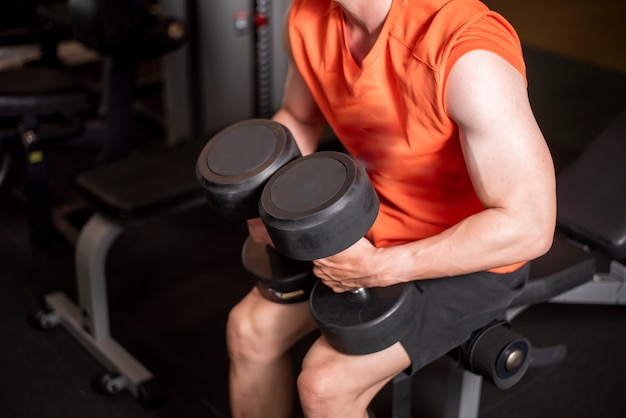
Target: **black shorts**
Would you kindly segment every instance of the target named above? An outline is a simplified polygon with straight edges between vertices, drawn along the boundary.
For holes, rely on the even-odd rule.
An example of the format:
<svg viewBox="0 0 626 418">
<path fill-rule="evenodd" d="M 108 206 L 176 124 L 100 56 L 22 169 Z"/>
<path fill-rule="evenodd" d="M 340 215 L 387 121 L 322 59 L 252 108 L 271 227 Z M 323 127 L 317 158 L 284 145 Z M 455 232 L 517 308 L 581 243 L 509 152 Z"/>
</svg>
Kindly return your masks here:
<svg viewBox="0 0 626 418">
<path fill-rule="evenodd" d="M 529 263 L 512 273 L 504 274 L 481 272 L 447 278 L 417 281 L 413 283 L 418 289 L 420 295 L 419 307 L 409 333 L 400 341 L 412 360 L 411 366 L 406 372 L 411 374 L 465 342 L 473 331 L 497 319 L 503 319 L 506 309 L 513 300 L 523 289 L 528 277 Z"/>
</svg>

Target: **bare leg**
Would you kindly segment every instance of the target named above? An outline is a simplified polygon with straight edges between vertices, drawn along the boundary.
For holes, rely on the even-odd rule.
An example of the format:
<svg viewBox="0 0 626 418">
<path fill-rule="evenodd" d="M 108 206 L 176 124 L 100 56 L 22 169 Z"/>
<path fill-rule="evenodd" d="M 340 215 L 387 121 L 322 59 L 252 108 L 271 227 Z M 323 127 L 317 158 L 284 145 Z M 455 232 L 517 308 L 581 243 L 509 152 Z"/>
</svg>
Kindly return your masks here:
<svg viewBox="0 0 626 418">
<path fill-rule="evenodd" d="M 227 340 L 230 358 L 230 401 L 233 418 L 261 417 L 266 418 L 286 418 L 290 416 L 293 403 L 294 384 L 289 350 L 293 344 L 315 328 L 315 324 L 311 316 L 308 303 L 288 304 L 279 304 L 267 301 L 255 288 L 230 312 L 227 329 Z"/>
<path fill-rule="evenodd" d="M 298 380 L 298 390 L 305 415 L 309 418 L 339 417 L 346 418 L 367 418 L 366 410 L 371 401 L 387 382 L 410 365 L 410 358 L 402 346 L 398 343 L 382 351 L 368 355 L 356 356 L 351 356 L 340 353 L 331 347 L 323 337 L 316 341 L 307 354 L 303 364 L 303 370 Z"/>
</svg>

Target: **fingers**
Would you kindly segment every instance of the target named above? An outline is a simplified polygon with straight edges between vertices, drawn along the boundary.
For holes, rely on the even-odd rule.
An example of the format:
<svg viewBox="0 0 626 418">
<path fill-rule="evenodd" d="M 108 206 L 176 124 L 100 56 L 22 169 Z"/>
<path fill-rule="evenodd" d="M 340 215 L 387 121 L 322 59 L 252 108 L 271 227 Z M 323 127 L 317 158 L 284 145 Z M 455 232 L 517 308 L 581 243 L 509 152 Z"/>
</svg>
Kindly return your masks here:
<svg viewBox="0 0 626 418">
<path fill-rule="evenodd" d="M 374 280 L 376 275 L 371 262 L 373 254 L 376 249 L 365 237 L 347 249 L 339 253 L 326 258 L 315 260 L 313 262 L 314 266 L 313 273 L 326 285 L 336 292 L 343 292 L 375 284 Z"/>
<path fill-rule="evenodd" d="M 330 259 L 326 258 L 327 259 L 313 260 L 313 273 L 327 286 L 337 293 L 341 293 L 352 289 L 359 286 L 354 285 L 359 281 L 354 276 L 353 270 L 351 269 L 346 270 L 341 264 L 337 265 L 332 263 Z"/>
<path fill-rule="evenodd" d="M 248 230 L 250 235 L 254 241 L 260 243 L 271 246 L 273 247 L 273 243 L 265 226 L 260 218 L 256 218 L 247 220 Z"/>
</svg>

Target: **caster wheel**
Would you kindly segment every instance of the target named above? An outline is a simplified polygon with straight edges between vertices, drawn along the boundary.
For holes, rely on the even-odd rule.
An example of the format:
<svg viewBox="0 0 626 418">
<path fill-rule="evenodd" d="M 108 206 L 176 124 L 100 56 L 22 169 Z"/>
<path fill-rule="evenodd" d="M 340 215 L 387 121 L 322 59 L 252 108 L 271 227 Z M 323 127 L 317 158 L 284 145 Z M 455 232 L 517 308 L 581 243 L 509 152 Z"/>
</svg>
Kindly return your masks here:
<svg viewBox="0 0 626 418">
<path fill-rule="evenodd" d="M 126 378 L 118 374 L 104 374 L 96 379 L 94 382 L 94 386 L 96 390 L 100 393 L 105 394 L 115 394 L 120 392 L 126 389 L 127 385 Z"/>
<path fill-rule="evenodd" d="M 149 407 L 154 407 L 160 405 L 163 401 L 163 395 L 157 382 L 154 378 L 141 383 L 137 387 L 138 396 L 139 400 L 144 406 Z"/>
<path fill-rule="evenodd" d="M 61 322 L 61 317 L 56 313 L 52 311 L 39 310 L 35 312 L 32 316 L 32 321 L 35 326 L 41 329 L 46 330 L 58 326 Z"/>
</svg>

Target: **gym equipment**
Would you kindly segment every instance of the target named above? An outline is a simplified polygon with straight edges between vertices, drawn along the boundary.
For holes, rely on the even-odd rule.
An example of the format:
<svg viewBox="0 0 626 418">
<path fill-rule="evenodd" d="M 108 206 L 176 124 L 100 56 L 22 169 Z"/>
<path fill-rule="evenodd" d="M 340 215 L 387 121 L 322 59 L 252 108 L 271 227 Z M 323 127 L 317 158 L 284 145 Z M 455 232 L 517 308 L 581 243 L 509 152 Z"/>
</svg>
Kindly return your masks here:
<svg viewBox="0 0 626 418">
<path fill-rule="evenodd" d="M 290 0 L 213 0 L 209 2 L 162 0 L 159 5 L 169 13 L 179 17 L 185 21 L 192 35 L 189 43 L 181 52 L 167 57 L 163 62 L 166 90 L 165 105 L 170 111 L 167 116 L 168 135 L 174 139 L 180 136 L 196 136 L 201 133 L 218 131 L 236 122 L 257 117 L 268 118 L 280 107 L 287 66 L 287 58 L 282 46 L 282 22 Z M 245 51 L 234 55 L 230 51 Z"/>
<path fill-rule="evenodd" d="M 406 326 L 413 316 L 419 303 L 419 293 L 414 285 L 404 283 L 378 288 L 361 288 L 338 294 L 318 280 L 312 291 L 310 298 L 311 311 L 323 334 L 331 346 L 342 353 L 358 355 L 374 353 L 389 347 L 405 336 L 407 331 Z"/>
<path fill-rule="evenodd" d="M 626 267 L 623 260 L 626 242 L 625 196 L 622 192 L 626 184 L 626 173 L 623 169 L 623 157 L 626 153 L 626 109 L 584 150 L 580 156 L 557 176 L 558 226 L 553 245 L 547 254 L 531 262 L 529 282 L 522 293 L 509 307 L 502 327 L 510 328 L 509 322 L 529 307 L 541 303 L 626 304 Z M 563 345 L 541 348 L 531 345 L 515 375 L 508 377 L 506 372 L 498 374 L 499 365 L 507 362 L 510 355 L 519 356 L 506 349 L 517 344 L 511 340 L 494 337 L 493 340 L 500 339 L 501 343 L 480 344 L 474 337 L 449 355 L 457 361 L 449 367 L 444 414 L 444 418 L 478 418 L 482 379 L 486 379 L 498 387 L 509 387 L 519 381 L 528 367 L 543 367 L 558 363 L 566 355 L 567 349 Z M 411 417 L 410 380 L 404 375 L 398 375 L 393 382 L 393 418 L 407 418 Z M 497 324 L 490 324 L 487 330 L 477 330 L 473 337 L 484 331 L 502 333 Z M 485 356 L 492 358 L 487 361 L 478 359 L 483 368 L 475 368 L 474 359 Z"/>
<path fill-rule="evenodd" d="M 503 320 L 497 320 L 473 332 L 468 341 L 449 354 L 459 363 L 461 367 L 475 374 L 488 377 L 491 382 L 497 387 L 503 389 L 509 388 L 519 381 L 529 366 L 528 360 L 531 346 L 527 339 L 512 332 L 508 323 Z"/>
<path fill-rule="evenodd" d="M 76 244 L 75 255 L 76 279 L 78 300 L 76 304 L 63 292 L 55 292 L 45 295 L 46 308 L 35 316 L 42 329 L 61 325 L 77 339 L 108 371 L 99 381 L 99 388 L 109 394 L 127 390 L 144 404 L 152 404 L 160 400 L 160 390 L 154 375 L 119 344 L 110 334 L 105 266 L 109 251 L 118 238 L 127 228 L 155 217 L 180 211 L 205 203 L 204 195 L 193 173 L 192 166 L 205 140 L 183 142 L 176 147 L 152 154 L 140 154 L 105 165 L 80 175 L 78 181 L 79 188 L 95 211 L 81 230 Z"/>
<path fill-rule="evenodd" d="M 67 16 L 67 5 L 65 0 L 6 0 L 0 3 L 0 47 L 33 44 L 38 45 L 39 53 L 38 61 L 47 65 L 61 65 L 57 50 L 59 43 L 71 38 L 71 31 L 67 19 L 63 18 Z"/>
<path fill-rule="evenodd" d="M 39 242 L 47 242 L 53 228 L 47 181 L 47 156 L 49 148 L 76 140 L 83 134 L 85 127 L 83 114 L 92 107 L 90 95 L 81 83 L 68 72 L 60 68 L 40 65 L 23 67 L 0 72 L 0 117 L 14 120 L 14 128 L 0 133 L 0 141 L 6 144 L 5 165 L 9 164 L 9 155 L 24 158 L 24 200 L 33 238 Z"/>
<path fill-rule="evenodd" d="M 196 176 L 206 193 L 209 204 L 216 213 L 227 219 L 240 220 L 250 219 L 259 217 L 258 206 L 263 188 L 272 175 L 283 166 L 293 160 L 299 158 L 301 154 L 290 131 L 280 123 L 263 119 L 253 119 L 236 123 L 224 129 L 212 138 L 203 149 L 196 164 Z M 316 279 L 312 272 L 312 263 L 288 259 L 270 247 L 256 243 L 248 237 L 242 249 L 242 264 L 261 292 L 267 299 L 279 303 L 297 303 L 308 299 L 310 291 Z"/>
<path fill-rule="evenodd" d="M 277 303 L 299 303 L 309 299 L 310 292 L 317 280 L 312 271 L 312 262 L 294 260 L 283 256 L 271 247 L 256 242 L 249 237 L 245 240 L 242 250 L 242 264 L 263 296 L 267 299 Z"/>
<path fill-rule="evenodd" d="M 25 42 L 41 39 L 43 58 L 38 62 L 0 73 L 0 117 L 15 120 L 14 128 L 7 132 L 0 132 L 0 142 L 9 143 L 0 145 L 1 158 L 0 181 L 4 179 L 4 173 L 10 161 L 9 154 L 24 153 L 25 183 L 23 197 L 27 209 L 33 237 L 37 241 L 46 243 L 59 231 L 73 243 L 76 232 L 64 213 L 51 213 L 47 184 L 46 155 L 50 147 L 71 141 L 102 140 L 102 161 L 109 162 L 125 156 L 129 150 L 131 142 L 132 105 L 135 83 L 135 68 L 138 60 L 158 57 L 182 45 L 187 38 L 183 22 L 154 14 L 148 4 L 139 0 L 127 1 L 70 0 L 63 2 L 44 2 L 37 8 L 42 20 L 40 24 L 47 29 L 19 31 L 25 35 L 0 37 L 0 45 L 5 45 L 8 40 Z M 103 129 L 86 129 L 87 119 L 96 113 L 96 92 L 91 91 L 70 69 L 61 65 L 53 48 L 59 40 L 70 36 L 105 55 L 105 74 L 103 98 L 106 122 Z"/>
<path fill-rule="evenodd" d="M 137 66 L 139 62 L 163 56 L 182 46 L 187 40 L 187 28 L 181 20 L 155 13 L 149 2 L 140 0 L 68 0 L 74 37 L 79 41 L 102 56 L 104 64 L 104 79 L 102 97 L 102 105 L 106 120 L 101 158 L 105 162 L 114 161 L 127 155 L 132 143 L 131 130 L 135 89 L 137 80 Z"/>
<path fill-rule="evenodd" d="M 310 271 L 310 264 L 294 264 L 295 260 L 308 261 L 329 256 L 345 249 L 364 236 L 375 220 L 378 210 L 378 198 L 370 183 L 363 167 L 346 154 L 332 151 L 319 152 L 302 158 L 291 134 L 283 125 L 267 120 L 255 119 L 237 123 L 223 130 L 211 139 L 200 154 L 196 168 L 198 180 L 206 191 L 209 204 L 222 217 L 233 219 L 248 219 L 261 216 L 278 252 L 255 244 L 248 238 L 242 252 L 243 265 L 256 282 L 262 294 L 271 301 L 282 303 L 293 303 L 306 300 L 313 286 L 319 296 L 311 301 L 313 314 L 331 344 L 341 351 L 362 354 L 380 350 L 398 341 L 403 331 L 403 325 L 414 311 L 414 299 L 418 293 L 413 286 L 398 285 L 377 289 L 358 289 L 341 296 L 319 283 L 314 286 L 316 279 Z"/>
<path fill-rule="evenodd" d="M 213 137 L 203 149 L 197 161 L 196 170 L 198 180 L 206 191 L 210 206 L 222 217 L 235 220 L 244 220 L 258 217 L 258 203 L 264 186 L 271 176 L 281 167 L 301 155 L 293 136 L 285 126 L 273 121 L 261 119 L 253 119 L 234 124 L 226 128 Z"/>
<path fill-rule="evenodd" d="M 105 139 L 101 157 L 107 164 L 78 176 L 79 188 L 96 211 L 82 228 L 77 240 L 75 254 L 78 301 L 77 306 L 60 291 L 45 296 L 47 310 L 40 313 L 38 322 L 45 327 L 60 323 L 81 342 L 111 373 L 100 380 L 101 389 L 111 393 L 126 389 L 145 403 L 151 403 L 160 397 L 154 376 L 111 337 L 109 330 L 105 267 L 106 258 L 110 249 L 125 228 L 152 217 L 185 209 L 204 202 L 204 197 L 190 168 L 206 140 L 180 141 L 179 147 L 172 147 L 161 154 L 128 156 L 131 140 L 132 106 L 138 60 L 157 58 L 181 46 L 186 41 L 187 31 L 182 21 L 155 13 L 149 2 L 138 0 L 101 1 L 97 0 L 69 0 L 74 35 L 81 42 L 103 55 L 105 63 L 105 89 L 103 102 L 106 115 Z"/>
<path fill-rule="evenodd" d="M 626 209 L 626 202 L 621 197 L 620 190 L 626 190 L 626 176 L 623 169 L 616 169 L 623 160 L 626 149 L 626 111 L 595 141 L 585 149 L 584 154 L 560 174 L 559 181 L 561 186 L 558 190 L 558 227 L 574 239 L 581 240 L 594 249 L 598 249 L 617 260 L 626 258 L 626 224 L 623 220 Z M 598 178 L 612 178 L 611 187 L 600 187 L 597 183 Z M 584 201 L 580 201 L 580 188 L 588 193 Z"/>
<path fill-rule="evenodd" d="M 68 68 L 63 66 L 57 57 L 57 43 L 70 38 L 70 28 L 56 20 L 58 16 L 67 16 L 67 6 L 61 2 L 48 1 L 36 7 L 35 2 L 9 2 L 1 7 L 8 13 L 1 13 L 3 22 L 0 26 L 0 46 L 18 45 L 31 43 L 40 45 L 41 58 L 31 60 L 19 66 L 0 71 L 0 117 L 3 126 L 0 133 L 0 186 L 5 182 L 11 163 L 18 158 L 23 160 L 24 183 L 14 194 L 25 206 L 31 230 L 31 236 L 38 243 L 48 243 L 54 228 L 50 206 L 47 173 L 47 155 L 51 147 L 78 140 L 85 132 L 85 114 L 93 108 L 92 97 L 83 85 Z"/>
<path fill-rule="evenodd" d="M 97 210 L 82 231 L 75 253 L 77 271 L 78 303 L 74 304 L 61 291 L 45 295 L 48 310 L 39 316 L 42 327 L 61 324 L 111 372 L 103 381 L 105 389 L 112 391 L 127 389 L 137 397 L 149 401 L 155 394 L 154 376 L 111 337 L 108 327 L 108 314 L 104 265 L 109 250 L 119 235 L 127 228 L 152 217 L 206 203 L 205 194 L 189 167 L 197 161 L 197 156 L 207 141 L 202 140 L 165 154 L 151 156 L 141 155 L 98 168 L 82 175 L 79 183 Z M 562 234 L 558 234 L 552 248 L 545 256 L 532 261 L 530 281 L 521 296 L 511 304 L 506 316 L 507 323 L 528 307 L 543 302 L 622 304 L 626 302 L 625 286 L 626 276 L 623 261 L 614 259 L 606 264 L 604 255 L 619 248 L 595 247 L 594 253 L 579 244 L 593 241 L 581 238 L 579 243 L 574 243 Z M 626 155 L 624 136 L 625 113 L 592 145 L 605 158 L 593 161 L 584 155 L 572 165 L 572 174 L 559 177 L 559 194 L 580 187 L 573 174 L 595 177 L 594 186 L 601 184 L 617 193 L 606 193 L 597 203 L 596 209 L 612 210 L 613 205 L 623 204 L 624 196 L 621 192 L 625 174 L 621 168 L 620 156 Z M 469 364 L 466 360 L 452 363 L 449 371 L 446 399 L 446 417 L 477 417 L 482 380 L 491 378 L 468 371 Z M 393 380 L 393 418 L 410 418 L 410 379 L 400 374 Z M 545 352 L 532 345 L 518 370 L 523 374 L 525 362 L 531 367 L 547 365 L 558 361 L 564 354 L 564 347 L 557 346 Z M 579 191 L 578 199 L 560 207 L 565 214 L 586 199 L 586 191 Z M 615 230 L 623 230 L 626 218 L 612 218 Z M 603 148 L 617 136 L 622 147 Z M 473 350 L 476 357 L 484 345 L 480 344 L 472 349 L 464 348 L 464 353 Z M 499 338 L 503 347 L 510 346 L 512 340 Z M 490 348 L 490 353 L 506 353 L 502 350 Z M 494 332 L 502 333 L 495 324 L 490 324 Z M 596 217 L 609 221 L 605 214 L 599 213 Z M 610 176 L 602 174 L 605 168 Z"/>
<path fill-rule="evenodd" d="M 379 201 L 363 166 L 346 154 L 334 151 L 322 151 L 295 160 L 279 170 L 272 176 L 263 190 L 259 206 L 259 213 L 277 250 L 289 258 L 300 260 L 312 260 L 330 256 L 346 249 L 365 235 L 375 220 L 378 213 Z"/>
<path fill-rule="evenodd" d="M 346 154 L 334 151 L 322 151 L 295 160 L 276 172 L 264 188 L 261 198 L 259 212 L 277 250 L 289 258 L 301 260 L 312 260 L 327 257 L 344 250 L 363 237 L 371 227 L 378 213 L 379 201 L 363 166 Z M 405 327 L 419 303 L 417 289 L 411 284 L 399 284 L 387 287 L 366 289 L 362 288 L 343 293 L 336 293 L 318 281 L 313 288 L 310 298 L 311 312 L 326 339 L 335 349 L 348 354 L 365 354 L 379 351 L 397 342 L 406 332 Z"/>
</svg>

